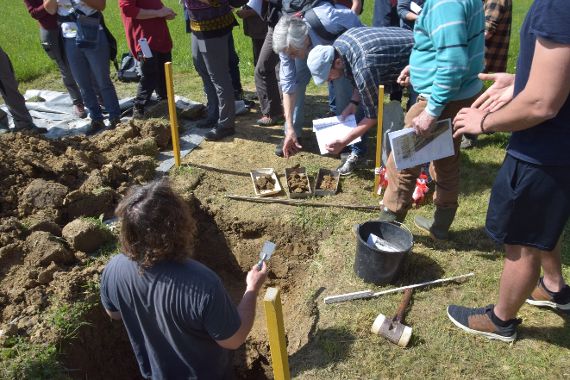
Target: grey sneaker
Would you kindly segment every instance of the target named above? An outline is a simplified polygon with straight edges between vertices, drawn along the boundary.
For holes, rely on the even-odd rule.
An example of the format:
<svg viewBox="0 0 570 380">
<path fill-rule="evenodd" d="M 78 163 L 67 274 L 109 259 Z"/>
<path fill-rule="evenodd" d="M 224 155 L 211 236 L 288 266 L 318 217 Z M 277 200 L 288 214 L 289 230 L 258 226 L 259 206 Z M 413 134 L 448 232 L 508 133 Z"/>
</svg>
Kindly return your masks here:
<svg viewBox="0 0 570 380">
<path fill-rule="evenodd" d="M 350 154 L 347 158 L 342 165 L 337 168 L 338 172 L 341 176 L 347 176 L 353 173 L 354 170 L 361 166 L 362 162 L 362 159 L 357 155 L 353 153 L 350 153 Z"/>
<path fill-rule="evenodd" d="M 569 315 L 570 315 L 570 286 L 566 285 L 558 292 L 552 292 L 545 287 L 542 276 L 531 295 L 526 301 L 528 303 L 535 306 L 544 307 L 548 307 Z"/>
<path fill-rule="evenodd" d="M 513 342 L 516 338 L 517 334 L 516 327 L 523 321 L 517 318 L 504 322 L 502 326 L 495 322 L 497 319 L 493 312 L 494 305 L 489 305 L 482 308 L 471 308 L 454 305 L 450 305 L 447 309 L 447 314 L 449 318 L 456 326 L 469 333 L 483 336 L 490 339 L 496 339 L 505 342 Z"/>
</svg>

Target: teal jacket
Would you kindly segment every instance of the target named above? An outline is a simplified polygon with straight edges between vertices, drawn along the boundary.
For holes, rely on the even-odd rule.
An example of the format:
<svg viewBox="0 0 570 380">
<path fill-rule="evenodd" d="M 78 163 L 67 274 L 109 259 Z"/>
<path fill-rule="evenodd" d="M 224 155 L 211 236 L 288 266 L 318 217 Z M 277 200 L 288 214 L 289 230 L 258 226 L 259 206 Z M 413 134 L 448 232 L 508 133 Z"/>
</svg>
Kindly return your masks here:
<svg viewBox="0 0 570 380">
<path fill-rule="evenodd" d="M 483 2 L 479 0 L 427 0 L 419 17 L 415 24 L 414 35 L 415 44 L 410 58 L 411 84 L 416 92 L 429 97 L 428 104 L 426 111 L 432 116 L 439 117 L 445 106 L 450 101 L 467 99 L 474 96 L 481 91 L 482 83 L 478 78 L 478 74 L 484 69 L 484 34 L 485 28 Z"/>
</svg>

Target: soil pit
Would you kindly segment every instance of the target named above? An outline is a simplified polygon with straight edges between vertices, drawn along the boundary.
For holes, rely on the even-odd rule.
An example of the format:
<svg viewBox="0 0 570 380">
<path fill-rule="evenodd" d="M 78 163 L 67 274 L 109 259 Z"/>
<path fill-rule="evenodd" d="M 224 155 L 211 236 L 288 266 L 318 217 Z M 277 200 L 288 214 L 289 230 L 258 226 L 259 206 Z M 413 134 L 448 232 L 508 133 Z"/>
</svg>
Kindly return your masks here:
<svg viewBox="0 0 570 380">
<path fill-rule="evenodd" d="M 215 271 L 222 279 L 227 289 L 237 305 L 245 289 L 245 277 L 248 270 L 256 263 L 261 248 L 265 240 L 273 240 L 278 246 L 269 263 L 270 268 L 269 277 L 266 286 L 275 286 L 280 288 L 286 326 L 295 327 L 288 331 L 288 348 L 297 348 L 306 344 L 316 321 L 313 315 L 312 307 L 307 301 L 303 283 L 305 276 L 305 264 L 317 249 L 311 238 L 292 227 L 270 222 L 253 223 L 239 220 L 223 213 L 213 213 L 195 198 L 190 201 L 199 224 L 198 233 L 199 239 L 195 258 Z M 89 314 L 86 326 L 82 327 L 78 337 L 65 349 L 64 362 L 66 368 L 74 368 L 73 378 L 135 379 L 140 378 L 128 339 L 120 322 L 111 322 L 99 306 Z M 235 352 L 234 361 L 236 377 L 246 379 L 268 379 L 273 377 L 270 365 L 270 358 L 263 306 L 258 302 L 256 321 L 245 345 Z M 117 358 L 121 358 L 122 371 L 116 371 L 117 366 L 105 364 L 117 362 Z"/>
<path fill-rule="evenodd" d="M 154 179 L 155 154 L 169 144 L 169 128 L 164 120 L 122 123 L 114 131 L 106 131 L 89 138 L 78 136 L 55 140 L 19 133 L 0 135 L 0 142 L 0 262 L 0 345 L 8 342 L 6 338 L 17 337 L 38 344 L 52 343 L 60 349 L 65 375 L 74 378 L 136 379 L 141 377 L 124 328 L 120 322 L 111 322 L 99 305 L 89 310 L 72 338 L 56 328 L 53 318 L 54 309 L 61 307 L 65 316 L 65 307 L 86 301 L 89 288 L 98 284 L 106 261 L 97 257 L 97 249 L 109 241 L 109 237 L 86 223 L 83 217 L 110 218 L 118 201 L 130 186 Z M 244 291 L 246 273 L 255 264 L 264 241 L 271 240 L 277 244 L 277 250 L 271 259 L 268 286 L 277 286 L 281 289 L 286 326 L 294 326 L 288 333 L 288 347 L 292 352 L 306 344 L 315 322 L 312 303 L 308 302 L 303 284 L 307 263 L 318 247 L 314 243 L 318 237 L 308 235 L 296 227 L 271 218 L 255 221 L 241 219 L 222 208 L 212 208 L 206 196 L 186 196 L 199 221 L 199 243 L 196 257 L 219 274 L 237 304 Z M 259 302 L 254 328 L 246 343 L 235 355 L 236 370 L 240 378 L 272 378 L 263 308 Z M 200 180 L 194 184 L 182 183 L 181 188 L 200 186 Z M 206 186 L 203 193 L 213 194 Z"/>
</svg>

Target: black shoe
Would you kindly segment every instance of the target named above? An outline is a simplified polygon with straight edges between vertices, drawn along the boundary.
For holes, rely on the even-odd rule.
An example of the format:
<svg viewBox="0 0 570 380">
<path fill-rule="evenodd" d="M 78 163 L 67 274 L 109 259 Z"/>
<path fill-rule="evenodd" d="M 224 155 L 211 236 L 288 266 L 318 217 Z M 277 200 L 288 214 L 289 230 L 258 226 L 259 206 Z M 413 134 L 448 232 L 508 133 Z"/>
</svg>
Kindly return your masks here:
<svg viewBox="0 0 570 380">
<path fill-rule="evenodd" d="M 548 307 L 566 314 L 570 315 L 570 286 L 566 285 L 558 292 L 553 292 L 546 288 L 542 277 L 541 277 L 536 287 L 533 291 L 531 295 L 526 301 L 528 303 L 535 306 L 544 307 Z"/>
<path fill-rule="evenodd" d="M 117 125 L 121 122 L 120 118 L 109 119 L 110 125 L 109 130 L 111 130 L 115 129 Z"/>
<path fill-rule="evenodd" d="M 283 148 L 284 143 L 284 139 L 280 139 L 282 140 L 275 146 L 275 150 L 274 153 L 279 157 L 284 157 Z"/>
<path fill-rule="evenodd" d="M 32 124 L 33 125 L 30 125 L 15 127 L 11 130 L 14 132 L 18 132 L 34 134 L 43 134 L 47 133 L 47 129 L 42 127 L 38 127 Z"/>
<path fill-rule="evenodd" d="M 225 137 L 230 136 L 235 134 L 235 128 L 233 127 L 222 127 L 219 125 L 217 125 L 205 134 L 205 139 L 209 141 L 216 141 L 220 140 Z"/>
<path fill-rule="evenodd" d="M 211 129 L 215 127 L 217 122 L 215 120 L 211 120 L 206 118 L 204 119 L 198 120 L 195 125 L 197 128 L 206 129 Z"/>
<path fill-rule="evenodd" d="M 93 120 L 89 126 L 87 132 L 86 130 L 86 135 L 90 136 L 93 135 L 102 130 L 105 128 L 105 125 L 103 121 L 101 120 Z"/>
</svg>

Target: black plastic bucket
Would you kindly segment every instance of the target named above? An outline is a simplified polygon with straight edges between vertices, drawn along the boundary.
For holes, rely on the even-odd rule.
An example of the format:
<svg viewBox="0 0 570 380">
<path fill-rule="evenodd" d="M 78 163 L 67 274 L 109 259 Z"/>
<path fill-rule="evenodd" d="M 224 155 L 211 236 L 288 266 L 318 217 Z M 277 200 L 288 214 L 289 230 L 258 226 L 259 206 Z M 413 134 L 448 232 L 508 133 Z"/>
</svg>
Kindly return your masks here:
<svg viewBox="0 0 570 380">
<path fill-rule="evenodd" d="M 382 285 L 390 283 L 397 277 L 405 256 L 413 248 L 413 235 L 403 224 L 379 221 L 370 221 L 355 226 L 355 233 L 357 241 L 354 268 L 355 273 L 366 282 Z M 366 243 L 370 233 L 372 233 L 389 242 L 393 245 L 398 248 L 398 252 L 386 252 L 370 246 Z"/>
</svg>

